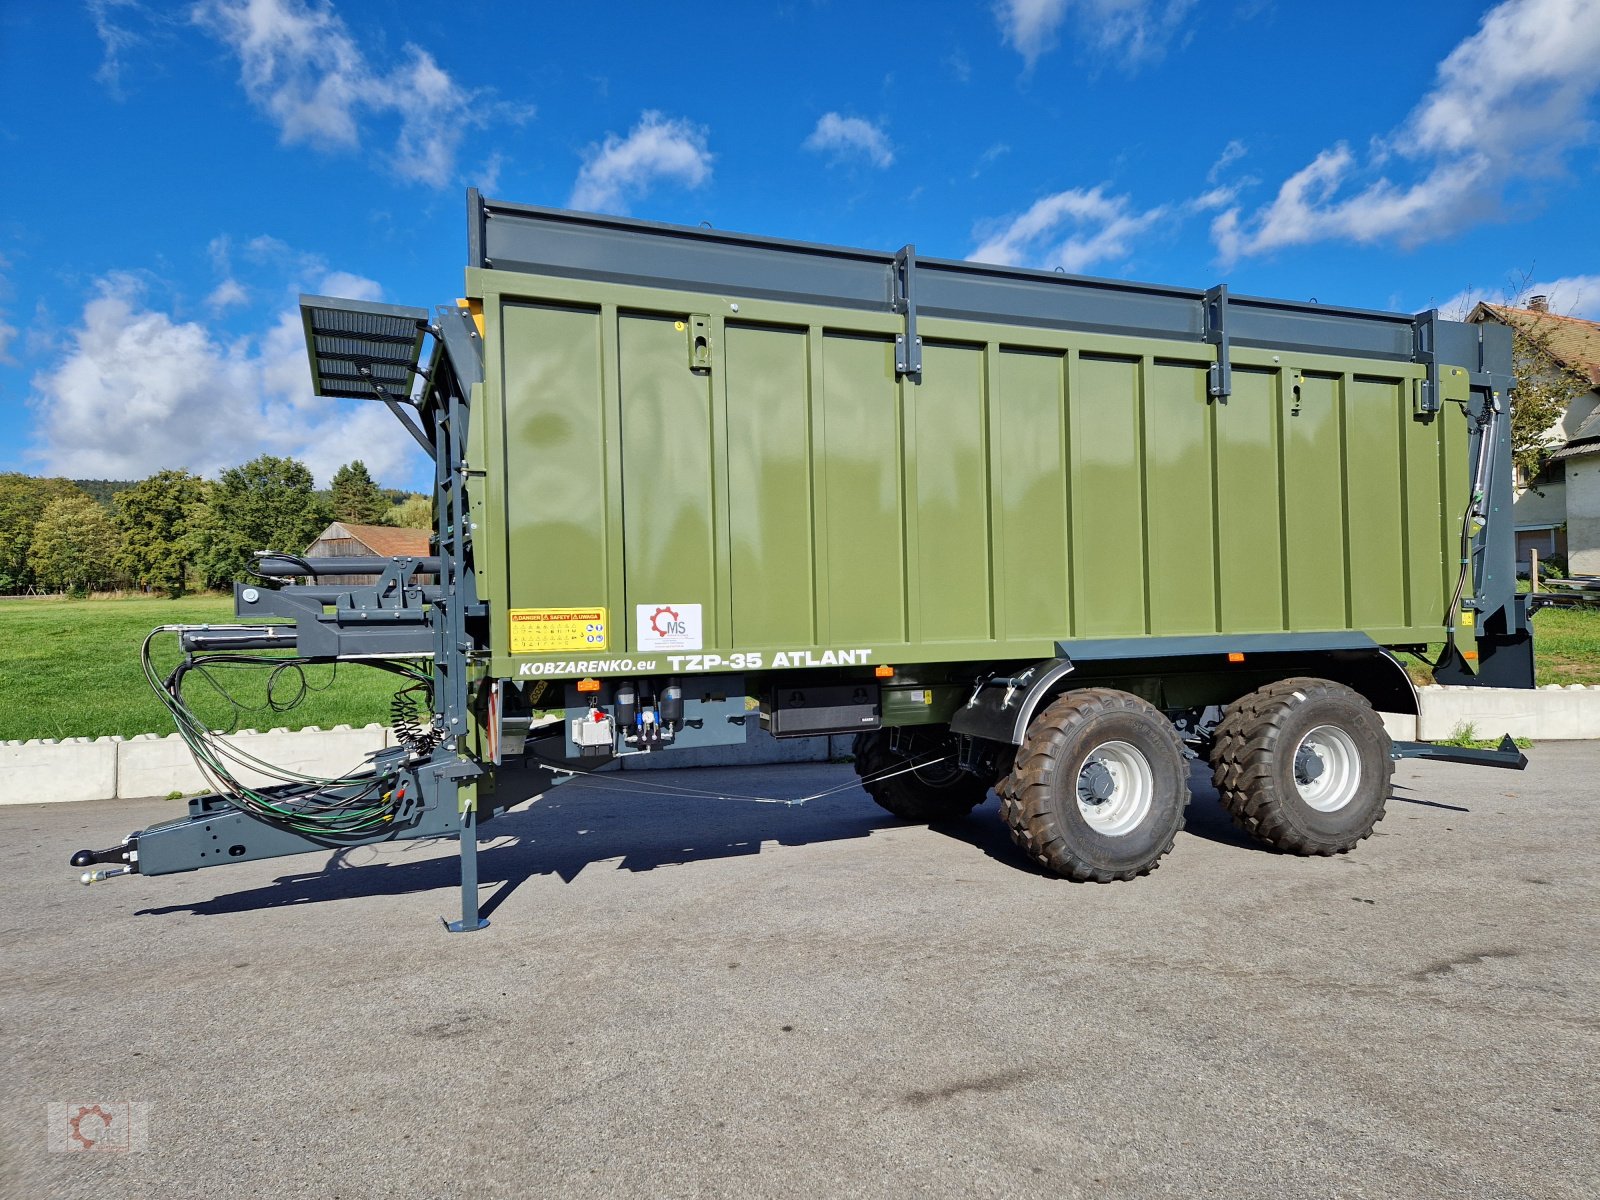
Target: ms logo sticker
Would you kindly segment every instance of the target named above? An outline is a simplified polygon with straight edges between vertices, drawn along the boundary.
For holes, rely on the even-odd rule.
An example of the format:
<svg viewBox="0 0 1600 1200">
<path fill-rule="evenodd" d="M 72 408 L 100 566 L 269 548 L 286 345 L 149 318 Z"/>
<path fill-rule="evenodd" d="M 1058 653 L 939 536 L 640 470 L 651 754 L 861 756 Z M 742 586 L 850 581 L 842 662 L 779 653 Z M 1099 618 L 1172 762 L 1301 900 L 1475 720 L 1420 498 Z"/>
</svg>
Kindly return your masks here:
<svg viewBox="0 0 1600 1200">
<path fill-rule="evenodd" d="M 673 650 L 699 650 L 703 648 L 701 604 L 669 603 L 636 605 L 636 648 L 639 653 Z"/>
</svg>

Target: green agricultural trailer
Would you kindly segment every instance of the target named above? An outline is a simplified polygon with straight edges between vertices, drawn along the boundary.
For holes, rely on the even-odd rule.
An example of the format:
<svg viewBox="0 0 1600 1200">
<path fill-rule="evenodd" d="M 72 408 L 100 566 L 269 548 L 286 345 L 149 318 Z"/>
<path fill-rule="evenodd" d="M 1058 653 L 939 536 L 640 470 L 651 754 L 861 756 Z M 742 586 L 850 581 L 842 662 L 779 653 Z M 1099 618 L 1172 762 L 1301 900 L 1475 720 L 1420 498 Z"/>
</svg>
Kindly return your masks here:
<svg viewBox="0 0 1600 1200">
<path fill-rule="evenodd" d="M 145 667 L 214 788 L 183 816 L 72 859 L 93 878 L 152 874 L 413 837 L 459 838 L 462 929 L 478 928 L 477 828 L 519 798 L 630 756 L 742 743 L 757 728 L 781 738 L 852 734 L 859 782 L 880 805 L 906 821 L 953 821 L 997 790 L 1002 818 L 1031 861 L 1070 880 L 1122 881 L 1150 871 L 1171 848 L 1188 800 L 1188 760 L 1207 758 L 1224 805 L 1254 837 L 1293 854 L 1348 852 L 1383 816 L 1395 760 L 1410 756 L 1523 767 L 1514 746 L 1478 752 L 1390 740 L 1379 713 L 1416 714 L 1417 697 L 1397 656 L 1446 647 L 1432 669 L 1443 683 L 1532 687 L 1532 642 L 1525 600 L 1516 593 L 1510 493 L 1511 331 L 1413 316 L 1138 284 L 760 238 L 489 201 L 470 192 L 466 298 L 433 311 L 312 296 L 301 301 L 317 393 L 385 403 L 435 461 L 433 552 L 413 559 L 306 559 L 273 547 L 236 589 L 237 625 L 157 629 L 181 642 L 181 664 L 167 676 Z M 183 699 L 186 676 L 217 663 L 363 663 L 397 675 L 396 745 L 339 779 L 310 778 L 250 759 L 203 727 Z"/>
</svg>

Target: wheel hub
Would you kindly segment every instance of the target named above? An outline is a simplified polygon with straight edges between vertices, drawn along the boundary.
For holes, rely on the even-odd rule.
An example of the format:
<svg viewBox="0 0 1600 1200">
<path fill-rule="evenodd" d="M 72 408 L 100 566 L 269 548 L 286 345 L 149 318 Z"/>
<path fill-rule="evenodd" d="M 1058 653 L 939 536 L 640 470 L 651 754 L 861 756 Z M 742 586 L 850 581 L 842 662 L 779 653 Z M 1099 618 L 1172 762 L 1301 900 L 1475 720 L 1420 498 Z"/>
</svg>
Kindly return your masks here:
<svg viewBox="0 0 1600 1200">
<path fill-rule="evenodd" d="M 1094 805 L 1102 804 L 1109 800 L 1116 791 L 1116 783 L 1109 770 L 1104 763 L 1098 760 L 1090 760 L 1080 774 L 1078 789 L 1079 797 L 1082 802 Z"/>
<path fill-rule="evenodd" d="M 1297 784 L 1304 786 L 1312 783 L 1322 776 L 1326 768 L 1322 758 L 1315 747 L 1303 742 L 1296 755 L 1295 764 L 1295 774 Z"/>
</svg>

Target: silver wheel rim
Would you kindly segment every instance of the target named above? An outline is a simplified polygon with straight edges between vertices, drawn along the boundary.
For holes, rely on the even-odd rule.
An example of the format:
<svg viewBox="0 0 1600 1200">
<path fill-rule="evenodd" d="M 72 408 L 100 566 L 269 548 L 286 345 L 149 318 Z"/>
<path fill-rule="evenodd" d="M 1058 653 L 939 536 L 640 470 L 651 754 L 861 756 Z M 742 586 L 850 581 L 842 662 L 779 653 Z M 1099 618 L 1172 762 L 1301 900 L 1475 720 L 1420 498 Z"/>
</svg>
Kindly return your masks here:
<svg viewBox="0 0 1600 1200">
<path fill-rule="evenodd" d="M 1295 786 L 1302 801 L 1320 812 L 1335 812 L 1347 806 L 1357 795 L 1361 782 L 1360 758 L 1354 739 L 1342 728 L 1330 724 L 1314 727 L 1306 734 L 1295 751 L 1293 767 Z"/>
<path fill-rule="evenodd" d="M 1079 811 L 1092 830 L 1107 836 L 1124 836 L 1141 824 L 1152 808 L 1155 788 L 1153 771 L 1147 757 L 1132 744 L 1122 741 L 1110 741 L 1098 746 L 1089 754 L 1080 768 L 1076 782 Z"/>
</svg>

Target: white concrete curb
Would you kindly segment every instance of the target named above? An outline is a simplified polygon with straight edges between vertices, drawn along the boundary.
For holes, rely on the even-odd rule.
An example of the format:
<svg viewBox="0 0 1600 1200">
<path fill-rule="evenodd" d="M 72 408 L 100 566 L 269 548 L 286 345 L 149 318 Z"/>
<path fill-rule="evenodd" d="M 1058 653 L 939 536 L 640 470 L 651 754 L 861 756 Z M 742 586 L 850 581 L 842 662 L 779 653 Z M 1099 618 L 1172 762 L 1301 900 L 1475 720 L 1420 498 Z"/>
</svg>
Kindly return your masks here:
<svg viewBox="0 0 1600 1200">
<path fill-rule="evenodd" d="M 175 735 L 144 734 L 131 739 L 111 737 L 0 743 L 0 805 L 193 794 L 206 786 L 184 743 Z M 1386 729 L 1395 740 L 1443 740 L 1470 725 L 1476 738 L 1495 740 L 1503 734 L 1539 740 L 1600 739 L 1600 687 L 1550 685 L 1536 690 L 1430 686 L 1419 690 L 1421 716 L 1382 713 Z M 318 776 L 340 775 L 360 765 L 365 756 L 392 743 L 390 730 L 374 723 L 363 728 L 241 731 L 226 739 L 244 752 L 281 767 Z M 683 767 L 827 760 L 849 751 L 849 739 L 822 737 L 779 741 L 757 729 L 743 746 L 708 748 L 623 763 L 624 767 Z M 241 769 L 244 779 L 260 781 L 261 777 Z"/>
<path fill-rule="evenodd" d="M 1536 689 L 1497 689 L 1451 686 L 1431 686 L 1418 691 L 1422 702 L 1417 734 L 1421 740 L 1450 739 L 1461 727 L 1470 725 L 1476 738 L 1497 740 L 1504 734 L 1538 740 L 1571 740 L 1600 738 L 1600 686 L 1568 685 L 1550 685 Z"/>
<path fill-rule="evenodd" d="M 0 805 L 117 798 L 140 798 L 201 791 L 206 786 L 184 742 L 176 735 L 141 734 L 131 739 L 111 737 L 0 743 Z M 298 731 L 276 729 L 262 734 L 248 729 L 228 736 L 225 740 L 241 752 L 290 770 L 320 776 L 337 776 L 360 766 L 365 756 L 389 744 L 390 731 L 377 723 L 358 729 L 340 725 L 328 731 L 313 727 Z M 236 765 L 237 774 L 248 782 L 262 782 L 266 777 Z"/>
</svg>

